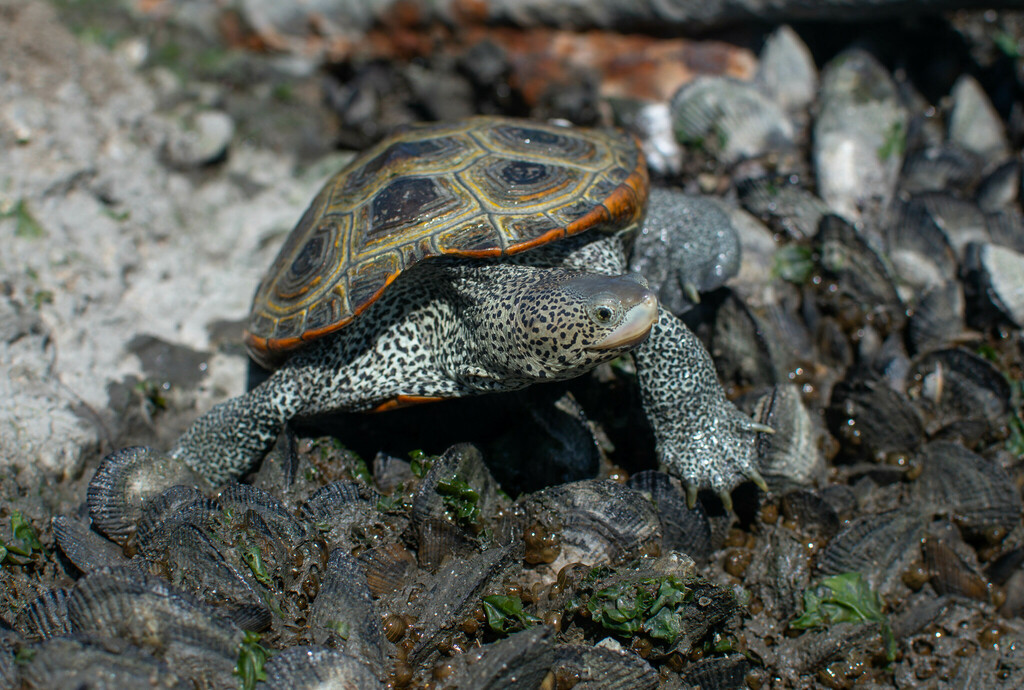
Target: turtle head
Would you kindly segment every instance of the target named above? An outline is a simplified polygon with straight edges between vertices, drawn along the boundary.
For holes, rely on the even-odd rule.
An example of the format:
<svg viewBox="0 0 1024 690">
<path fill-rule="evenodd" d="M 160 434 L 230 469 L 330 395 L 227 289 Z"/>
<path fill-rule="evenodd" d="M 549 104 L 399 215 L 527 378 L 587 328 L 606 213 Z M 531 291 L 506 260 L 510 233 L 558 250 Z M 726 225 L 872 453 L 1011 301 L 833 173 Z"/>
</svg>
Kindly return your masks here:
<svg viewBox="0 0 1024 690">
<path fill-rule="evenodd" d="M 558 271 L 519 294 L 515 302 L 513 320 L 513 344 L 518 354 L 510 364 L 526 377 L 536 379 L 564 379 L 576 376 L 605 361 L 609 361 L 634 348 L 645 340 L 658 316 L 658 301 L 644 279 L 637 275 L 612 276 Z"/>
</svg>

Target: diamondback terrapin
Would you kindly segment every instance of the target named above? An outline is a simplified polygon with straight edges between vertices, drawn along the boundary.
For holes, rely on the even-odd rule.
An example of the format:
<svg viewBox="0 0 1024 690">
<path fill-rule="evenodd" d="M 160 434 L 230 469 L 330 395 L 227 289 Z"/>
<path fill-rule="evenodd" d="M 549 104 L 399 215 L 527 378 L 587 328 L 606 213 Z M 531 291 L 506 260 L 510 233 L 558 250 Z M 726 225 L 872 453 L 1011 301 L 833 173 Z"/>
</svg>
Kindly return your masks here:
<svg viewBox="0 0 1024 690">
<path fill-rule="evenodd" d="M 262 458 L 288 419 L 331 412 L 381 410 L 414 402 L 518 389 L 537 382 L 572 378 L 632 350 L 646 414 L 653 427 L 660 464 L 685 482 L 692 502 L 698 488 L 711 487 L 723 495 L 746 477 L 764 485 L 753 464 L 753 439 L 760 427 L 737 410 L 724 396 L 709 357 L 695 336 L 673 314 L 658 310 L 657 299 L 643 278 L 626 272 L 626 244 L 643 222 L 649 182 L 643 157 L 632 138 L 616 131 L 569 128 L 498 117 L 478 117 L 452 123 L 416 126 L 389 137 L 356 158 L 326 183 L 292 232 L 256 292 L 245 341 L 253 358 L 276 371 L 270 378 L 246 394 L 215 406 L 188 429 L 170 452 L 216 482 L 240 474 Z"/>
</svg>

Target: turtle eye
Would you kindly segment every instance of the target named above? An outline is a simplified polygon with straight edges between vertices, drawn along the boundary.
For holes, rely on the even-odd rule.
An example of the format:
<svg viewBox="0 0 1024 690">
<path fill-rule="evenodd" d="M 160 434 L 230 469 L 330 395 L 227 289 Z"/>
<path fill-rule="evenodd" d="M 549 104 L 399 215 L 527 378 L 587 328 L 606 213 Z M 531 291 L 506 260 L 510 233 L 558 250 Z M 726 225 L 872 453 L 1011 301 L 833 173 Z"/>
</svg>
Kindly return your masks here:
<svg viewBox="0 0 1024 690">
<path fill-rule="evenodd" d="M 594 300 L 588 309 L 589 316 L 596 325 L 603 326 L 614 325 L 618 321 L 619 311 L 619 306 L 616 300 L 609 296 L 603 296 Z"/>
</svg>

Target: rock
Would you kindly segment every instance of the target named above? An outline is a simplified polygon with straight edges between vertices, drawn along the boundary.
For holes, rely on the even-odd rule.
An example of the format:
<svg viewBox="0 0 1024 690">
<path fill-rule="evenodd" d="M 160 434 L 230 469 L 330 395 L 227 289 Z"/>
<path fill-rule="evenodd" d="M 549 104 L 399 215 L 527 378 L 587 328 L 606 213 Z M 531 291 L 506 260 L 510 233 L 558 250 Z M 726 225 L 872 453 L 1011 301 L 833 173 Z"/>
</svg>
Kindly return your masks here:
<svg viewBox="0 0 1024 690">
<path fill-rule="evenodd" d="M 218 162 L 225 157 L 235 130 L 234 123 L 230 116 L 221 111 L 208 110 L 198 112 L 186 117 L 172 129 L 164 145 L 164 154 L 168 163 L 177 168 L 184 169 L 195 168 Z"/>
<path fill-rule="evenodd" d="M 0 472 L 20 472 L 20 484 L 38 484 L 39 475 L 72 476 L 101 445 L 118 446 L 127 435 L 144 442 L 168 443 L 200 409 L 227 395 L 241 393 L 246 358 L 235 337 L 221 354 L 210 339 L 222 323 L 239 322 L 247 313 L 252 290 L 275 248 L 272 239 L 286 233 L 327 173 L 295 179 L 293 155 L 239 144 L 218 174 L 192 179 L 167 169 L 160 159 L 169 119 L 158 107 L 159 97 L 144 77 L 96 45 L 81 42 L 60 25 L 55 11 L 46 3 L 12 0 L 0 4 L 0 172 L 0 315 Z M 159 439 L 143 415 L 125 415 L 125 390 L 152 377 L 128 346 L 135 336 L 147 336 L 206 355 L 205 367 L 196 388 L 164 371 L 157 382 L 170 384 Z M 196 160 L 209 160 L 223 150 L 232 127 L 225 113 L 204 110 L 195 121 L 205 143 L 195 153 Z"/>
<path fill-rule="evenodd" d="M 55 348 L 38 315 L 7 297 L 0 297 L 0 371 L 4 372 L 0 377 L 0 470 L 28 471 L 28 482 L 39 471 L 59 476 L 73 475 L 80 470 L 87 454 L 95 450 L 100 440 L 100 428 L 80 413 L 80 400 L 55 377 Z"/>
</svg>

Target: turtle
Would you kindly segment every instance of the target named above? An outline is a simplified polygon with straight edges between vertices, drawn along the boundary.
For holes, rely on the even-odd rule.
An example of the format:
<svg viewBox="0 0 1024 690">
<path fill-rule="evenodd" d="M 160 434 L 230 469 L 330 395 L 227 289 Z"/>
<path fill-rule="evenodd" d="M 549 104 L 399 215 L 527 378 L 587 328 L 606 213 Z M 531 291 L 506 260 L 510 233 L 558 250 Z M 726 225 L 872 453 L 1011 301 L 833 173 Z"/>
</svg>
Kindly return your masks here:
<svg viewBox="0 0 1024 690">
<path fill-rule="evenodd" d="M 497 116 L 478 116 L 458 121 L 407 126 L 363 152 L 326 182 L 286 240 L 256 291 L 244 340 L 252 359 L 274 372 L 262 384 L 201 414 L 169 452 L 215 483 L 240 475 L 261 461 L 288 420 L 333 412 L 382 411 L 414 403 L 518 389 L 540 382 L 571 379 L 629 352 L 635 359 L 644 411 L 654 430 L 659 463 L 685 483 L 691 505 L 699 488 L 714 488 L 731 507 L 728 492 L 747 477 L 764 487 L 755 465 L 754 437 L 767 429 L 742 413 L 725 397 L 708 354 L 694 334 L 675 316 L 663 309 L 645 279 L 626 270 L 629 242 L 644 222 L 650 185 L 645 160 L 635 138 L 617 129 L 572 127 Z"/>
</svg>

